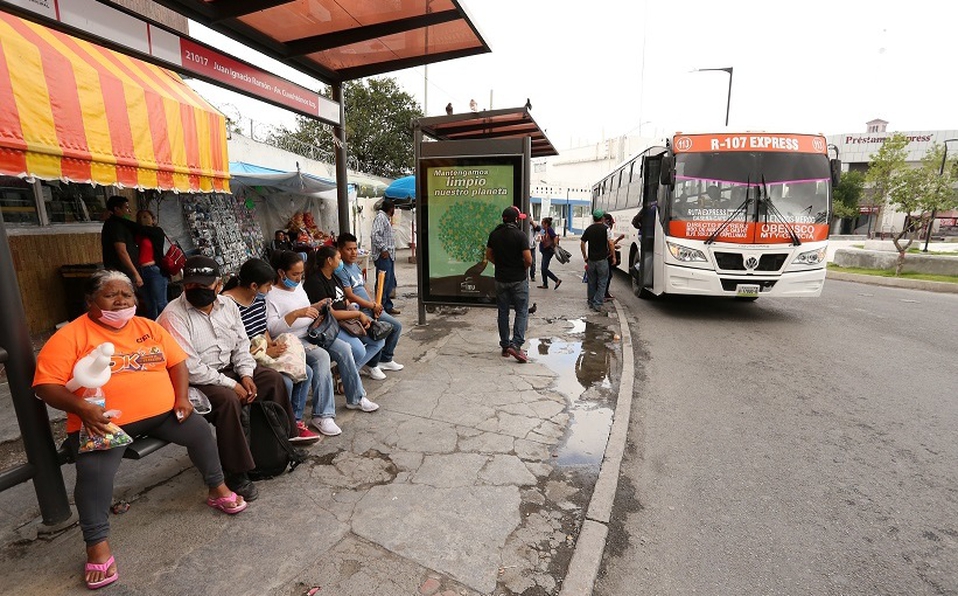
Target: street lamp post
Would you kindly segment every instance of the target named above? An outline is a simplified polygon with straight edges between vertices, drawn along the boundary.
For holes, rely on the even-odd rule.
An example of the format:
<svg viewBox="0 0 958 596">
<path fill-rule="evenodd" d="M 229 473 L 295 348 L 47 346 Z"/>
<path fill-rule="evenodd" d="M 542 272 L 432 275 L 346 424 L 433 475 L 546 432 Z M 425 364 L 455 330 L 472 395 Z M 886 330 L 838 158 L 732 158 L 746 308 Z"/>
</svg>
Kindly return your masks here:
<svg viewBox="0 0 958 596">
<path fill-rule="evenodd" d="M 928 252 L 928 247 L 936 214 L 936 209 L 933 208 L 928 225 L 928 229 L 926 234 L 925 245 L 922 252 Z M 949 142 L 958 142 L 958 138 L 951 139 L 946 139 L 943 143 L 944 147 L 942 161 L 940 166 L 939 177 L 942 177 L 946 163 Z"/>
<path fill-rule="evenodd" d="M 727 103 L 725 124 L 727 128 L 729 122 L 730 104 L 733 71 L 733 67 L 726 67 L 722 68 L 710 68 L 696 69 L 692 72 L 721 71 L 726 72 L 729 76 Z"/>
</svg>

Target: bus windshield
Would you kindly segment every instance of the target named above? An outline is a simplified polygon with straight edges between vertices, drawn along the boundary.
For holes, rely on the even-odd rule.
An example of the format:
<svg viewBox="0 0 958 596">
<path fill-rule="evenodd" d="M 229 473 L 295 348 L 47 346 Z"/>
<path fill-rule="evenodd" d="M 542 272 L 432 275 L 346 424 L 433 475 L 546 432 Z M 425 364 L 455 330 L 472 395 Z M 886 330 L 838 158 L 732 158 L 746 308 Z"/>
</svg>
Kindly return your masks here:
<svg viewBox="0 0 958 596">
<path fill-rule="evenodd" d="M 830 174 L 827 156 L 819 154 L 745 152 L 679 153 L 675 161 L 676 175 L 669 215 L 671 235 L 693 238 L 707 238 L 724 224 L 718 239 L 724 241 L 743 242 L 788 241 L 794 232 L 804 241 L 827 236 L 828 210 L 830 190 Z"/>
</svg>

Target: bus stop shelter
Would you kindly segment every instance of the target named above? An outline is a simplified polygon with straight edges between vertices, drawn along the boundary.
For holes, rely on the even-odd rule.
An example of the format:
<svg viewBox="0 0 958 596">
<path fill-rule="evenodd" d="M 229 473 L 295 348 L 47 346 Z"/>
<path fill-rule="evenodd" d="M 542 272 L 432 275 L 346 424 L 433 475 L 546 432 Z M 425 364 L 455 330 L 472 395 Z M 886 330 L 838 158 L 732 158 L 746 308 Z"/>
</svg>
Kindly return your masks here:
<svg viewBox="0 0 958 596">
<path fill-rule="evenodd" d="M 465 304 L 491 306 L 491 279 L 485 271 L 485 258 L 479 254 L 491 229 L 505 205 L 499 197 L 525 212 L 529 211 L 529 181 L 532 157 L 554 156 L 558 153 L 526 107 L 522 107 L 422 118 L 413 123 L 416 162 L 416 219 L 418 270 L 418 324 L 426 323 L 426 304 Z M 462 185 L 473 182 L 481 186 L 482 192 L 465 193 Z M 441 179 L 449 178 L 448 187 L 437 189 L 437 174 Z M 469 267 L 469 258 L 480 260 Z"/>
<path fill-rule="evenodd" d="M 0 10 L 138 59 L 248 95 L 332 125 L 336 143 L 337 204 L 341 222 L 349 222 L 343 85 L 344 81 L 491 51 L 458 0 L 414 0 L 398 4 L 391 0 L 344 3 L 337 0 L 312 0 L 307 3 L 290 0 L 158 0 L 161 5 L 330 85 L 330 99 L 194 39 L 159 18 L 107 0 L 59 0 L 55 3 L 26 0 L 0 0 Z M 6 232 L 0 216 L 0 361 L 5 367 L 29 463 L 0 472 L 0 490 L 33 479 L 44 525 L 53 528 L 70 519 L 69 505 L 45 406 L 33 397 L 32 384 L 35 361 Z M 27 179 L 41 174 L 24 171 Z"/>
</svg>

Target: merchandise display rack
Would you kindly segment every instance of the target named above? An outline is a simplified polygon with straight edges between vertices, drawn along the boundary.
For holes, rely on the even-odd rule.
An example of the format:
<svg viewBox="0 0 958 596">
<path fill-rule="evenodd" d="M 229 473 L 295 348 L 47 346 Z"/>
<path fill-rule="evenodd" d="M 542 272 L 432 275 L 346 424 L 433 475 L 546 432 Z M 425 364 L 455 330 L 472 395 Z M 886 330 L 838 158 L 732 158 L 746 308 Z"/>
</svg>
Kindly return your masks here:
<svg viewBox="0 0 958 596">
<path fill-rule="evenodd" d="M 256 221 L 253 209 L 229 194 L 214 194 L 189 196 L 182 199 L 182 209 L 194 245 L 200 253 L 216 260 L 221 269 L 221 273 L 225 275 L 237 272 L 240 266 L 251 257 L 259 256 L 264 245 L 263 233 Z"/>
</svg>

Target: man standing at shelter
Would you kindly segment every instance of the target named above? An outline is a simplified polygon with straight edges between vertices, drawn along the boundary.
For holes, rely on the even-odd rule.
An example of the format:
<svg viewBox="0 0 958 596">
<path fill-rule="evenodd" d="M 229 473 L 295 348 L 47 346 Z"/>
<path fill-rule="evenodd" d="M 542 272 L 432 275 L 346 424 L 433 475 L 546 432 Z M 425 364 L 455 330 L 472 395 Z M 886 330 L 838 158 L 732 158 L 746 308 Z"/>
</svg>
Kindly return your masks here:
<svg viewBox="0 0 958 596">
<path fill-rule="evenodd" d="M 610 268 L 610 255 L 614 266 L 614 246 L 609 233 L 609 229 L 603 220 L 605 213 L 597 208 L 593 213 L 593 223 L 586 229 L 581 237 L 580 246 L 583 258 L 586 262 L 587 282 L 587 298 L 590 309 L 596 312 L 601 312 L 605 300 Z"/>
<path fill-rule="evenodd" d="M 486 259 L 494 264 L 498 314 L 498 327 L 502 356 L 511 356 L 521 363 L 528 362 L 528 355 L 521 349 L 528 321 L 529 281 L 527 270 L 532 266 L 532 258 L 528 236 L 520 229 L 519 220 L 527 218 L 517 207 L 511 206 L 502 211 L 502 223 L 491 232 L 486 246 Z M 514 309 L 516 313 L 511 340 L 509 326 L 509 309 Z"/>
<path fill-rule="evenodd" d="M 397 315 L 401 312 L 394 307 L 392 294 L 397 286 L 397 281 L 395 275 L 395 261 L 396 253 L 395 240 L 391 222 L 395 209 L 394 203 L 389 199 L 383 199 L 382 205 L 373 222 L 371 236 L 371 252 L 375 257 L 375 266 L 377 274 L 377 292 L 379 291 L 378 287 L 379 271 L 385 271 L 385 280 L 382 292 L 382 304 L 386 313 L 390 315 Z"/>
<path fill-rule="evenodd" d="M 134 231 L 137 225 L 129 220 L 131 210 L 128 198 L 120 196 L 111 196 L 107 201 L 107 208 L 110 213 L 109 217 L 104 223 L 101 233 L 101 245 L 104 268 L 123 272 L 129 276 L 138 288 L 143 286 L 144 282 L 136 265 L 139 261 L 139 251 L 135 240 Z"/>
<path fill-rule="evenodd" d="M 215 427 L 219 453 L 228 488 L 250 501 L 257 497 L 258 491 L 247 474 L 255 465 L 241 422 L 241 411 L 244 405 L 257 400 L 274 401 L 283 407 L 289 419 L 290 439 L 298 436 L 297 425 L 282 376 L 274 370 L 258 366 L 250 352 L 250 344 L 237 306 L 233 299 L 218 295 L 222 285 L 217 261 L 205 256 L 194 256 L 187 259 L 183 272 L 183 293 L 168 304 L 156 322 L 169 331 L 186 353 L 190 385 L 198 387 L 209 399 L 213 410 L 205 416 Z"/>
</svg>

